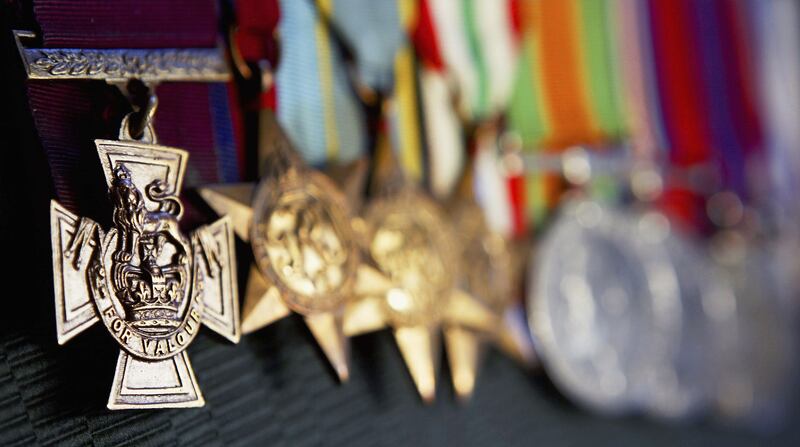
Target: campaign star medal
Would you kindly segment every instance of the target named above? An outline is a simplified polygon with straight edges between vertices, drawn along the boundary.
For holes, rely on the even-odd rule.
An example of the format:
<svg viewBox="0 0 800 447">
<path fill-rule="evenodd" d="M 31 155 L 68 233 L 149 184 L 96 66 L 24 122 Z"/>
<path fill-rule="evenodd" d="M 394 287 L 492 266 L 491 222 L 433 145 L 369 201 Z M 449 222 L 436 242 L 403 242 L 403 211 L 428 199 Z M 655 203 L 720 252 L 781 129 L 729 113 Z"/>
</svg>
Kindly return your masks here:
<svg viewBox="0 0 800 447">
<path fill-rule="evenodd" d="M 203 406 L 204 401 L 185 351 L 203 324 L 236 343 L 240 336 L 233 237 L 230 220 L 225 217 L 186 236 L 177 225 L 184 211 L 179 196 L 189 153 L 179 149 L 158 145 L 151 121 L 157 102 L 152 95 L 147 107 L 141 111 L 142 137 L 134 139 L 131 131 L 134 114 L 129 114 L 122 122 L 119 140 L 94 140 L 114 209 L 112 229 L 105 230 L 92 220 L 72 213 L 55 201 L 51 201 L 51 230 L 57 333 L 59 345 L 65 343 L 100 320 L 121 347 L 108 404 L 108 409 L 138 409 Z M 224 61 L 216 49 L 143 50 L 26 49 L 20 42 L 21 37 L 31 37 L 30 33 L 14 32 L 30 79 L 97 79 L 120 83 L 133 78 L 149 81 L 172 80 L 225 80 L 227 75 Z"/>
<path fill-rule="evenodd" d="M 265 174 L 259 184 L 220 185 L 201 189 L 201 195 L 213 209 L 222 214 L 226 213 L 233 217 L 233 226 L 241 239 L 251 244 L 256 263 L 250 269 L 242 320 L 243 333 L 252 332 L 287 316 L 293 311 L 301 315 L 340 379 L 344 381 L 349 378 L 348 357 L 348 342 L 343 333 L 342 316 L 345 304 L 362 289 L 371 290 L 377 286 L 380 291 L 381 275 L 361 262 L 360 251 L 352 230 L 349 207 L 344 195 L 328 177 L 306 166 L 292 147 L 269 111 L 262 111 L 261 149 L 266 151 L 264 162 Z"/>
<path fill-rule="evenodd" d="M 458 258 L 461 263 L 459 285 L 472 296 L 485 305 L 497 318 L 497 326 L 490 332 L 479 332 L 466 327 L 453 326 L 445 335 L 445 343 L 455 391 L 460 398 L 465 399 L 470 397 L 474 389 L 476 376 L 484 342 L 489 339 L 514 360 L 527 367 L 533 366 L 536 360 L 531 339 L 528 333 L 521 301 L 516 299 L 525 258 L 523 252 L 510 244 L 506 238 L 488 227 L 483 211 L 476 201 L 473 171 L 474 161 L 473 157 L 467 162 L 457 186 L 448 203 L 448 213 L 454 229 L 454 233 L 460 252 Z M 484 140 L 495 137 L 494 128 L 488 126 L 478 130 L 478 140 Z M 516 247 L 528 247 L 525 243 L 519 242 Z"/>
<path fill-rule="evenodd" d="M 460 249 L 461 275 L 459 283 L 464 290 L 487 307 L 496 317 L 497 326 L 488 331 L 476 331 L 472 328 L 455 325 L 445 332 L 445 342 L 454 388 L 460 398 L 467 399 L 473 392 L 483 344 L 488 339 L 514 360 L 527 367 L 533 366 L 536 361 L 532 343 L 528 334 L 521 303 L 515 299 L 523 260 L 519 253 L 515 253 L 504 237 L 488 228 L 481 209 L 474 201 L 462 198 L 450 208 L 451 220 Z"/>
<path fill-rule="evenodd" d="M 439 330 L 448 334 L 453 327 L 468 327 L 489 330 L 496 325 L 494 316 L 482 305 L 466 293 L 456 287 L 458 261 L 455 242 L 442 209 L 431 199 L 412 186 L 405 184 L 400 189 L 372 200 L 363 214 L 367 235 L 365 239 L 366 250 L 377 265 L 390 279 L 392 288 L 385 293 L 363 296 L 349 305 L 345 314 L 345 334 L 351 336 L 390 327 L 419 394 L 425 402 L 432 402 L 435 396 L 439 351 Z"/>
</svg>

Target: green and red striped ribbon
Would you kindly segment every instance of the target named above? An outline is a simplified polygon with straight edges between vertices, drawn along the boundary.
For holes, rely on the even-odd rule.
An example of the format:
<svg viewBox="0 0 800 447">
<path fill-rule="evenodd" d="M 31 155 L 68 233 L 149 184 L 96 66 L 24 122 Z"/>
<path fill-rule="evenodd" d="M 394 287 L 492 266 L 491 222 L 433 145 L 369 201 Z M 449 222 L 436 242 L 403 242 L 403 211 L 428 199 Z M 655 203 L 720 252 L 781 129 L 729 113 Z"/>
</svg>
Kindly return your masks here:
<svg viewBox="0 0 800 447">
<path fill-rule="evenodd" d="M 420 78 L 426 138 L 431 189 L 438 196 L 448 196 L 460 178 L 467 153 L 490 149 L 484 142 L 478 142 L 475 136 L 464 131 L 490 122 L 497 123 L 507 108 L 512 86 L 518 50 L 517 0 L 507 0 L 492 2 L 473 1 L 455 2 L 444 0 L 421 0 L 418 23 L 414 33 L 414 44 L 421 61 Z M 506 189 L 490 187 L 497 182 L 490 181 L 497 166 L 482 165 L 480 175 L 474 175 L 476 194 L 491 206 L 486 213 L 498 218 L 494 220 L 496 229 L 509 234 L 508 214 L 502 205 L 510 200 Z M 488 157 L 473 155 L 484 162 Z"/>
<path fill-rule="evenodd" d="M 594 145 L 618 141 L 626 135 L 627 127 L 623 105 L 619 53 L 615 32 L 617 25 L 611 2 L 588 0 L 564 0 L 556 2 L 525 2 L 520 5 L 521 23 L 523 31 L 521 59 L 517 67 L 517 74 L 509 110 L 509 128 L 519 135 L 526 150 L 558 152 L 571 145 Z M 517 231 L 525 231 L 533 222 L 541 222 L 548 210 L 554 206 L 561 186 L 557 175 L 529 175 L 522 181 L 513 179 L 510 187 L 524 209 L 516 212 Z"/>
</svg>

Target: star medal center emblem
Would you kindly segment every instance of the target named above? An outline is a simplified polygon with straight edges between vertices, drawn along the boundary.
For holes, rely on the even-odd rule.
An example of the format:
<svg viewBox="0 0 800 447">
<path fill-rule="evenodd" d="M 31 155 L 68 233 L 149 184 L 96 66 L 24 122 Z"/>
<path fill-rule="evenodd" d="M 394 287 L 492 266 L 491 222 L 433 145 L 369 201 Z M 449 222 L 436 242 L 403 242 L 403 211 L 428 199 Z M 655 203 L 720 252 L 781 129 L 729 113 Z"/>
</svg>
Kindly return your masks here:
<svg viewBox="0 0 800 447">
<path fill-rule="evenodd" d="M 448 332 L 451 326 L 463 326 L 483 329 L 496 323 L 490 311 L 465 292 L 456 287 L 458 267 L 453 236 L 449 230 L 443 210 L 432 200 L 411 186 L 406 186 L 395 193 L 374 199 L 365 212 L 364 219 L 368 234 L 365 243 L 369 255 L 389 280 L 390 286 L 385 293 L 362 296 L 348 307 L 345 317 L 345 333 L 351 336 L 390 327 L 413 380 L 420 395 L 425 402 L 432 402 L 435 397 L 440 331 Z"/>
<path fill-rule="evenodd" d="M 397 287 L 387 294 L 385 302 L 387 313 L 395 323 L 409 325 L 429 325 L 437 323 L 442 309 L 441 297 L 446 296 L 453 287 L 453 272 L 452 245 L 448 243 L 450 236 L 443 224 L 444 220 L 437 206 L 424 197 L 416 194 L 411 198 L 401 195 L 374 202 L 366 214 L 366 222 L 371 231 L 369 252 L 377 264 L 390 278 Z"/>
<path fill-rule="evenodd" d="M 355 279 L 359 258 L 343 198 L 329 192 L 336 189 L 330 180 L 319 172 L 309 171 L 302 176 L 290 173 L 279 178 L 268 178 L 258 186 L 254 199 L 254 215 L 251 238 L 256 263 L 260 272 L 281 290 L 287 305 L 298 312 L 329 312 L 341 307 L 347 299 Z"/>
</svg>

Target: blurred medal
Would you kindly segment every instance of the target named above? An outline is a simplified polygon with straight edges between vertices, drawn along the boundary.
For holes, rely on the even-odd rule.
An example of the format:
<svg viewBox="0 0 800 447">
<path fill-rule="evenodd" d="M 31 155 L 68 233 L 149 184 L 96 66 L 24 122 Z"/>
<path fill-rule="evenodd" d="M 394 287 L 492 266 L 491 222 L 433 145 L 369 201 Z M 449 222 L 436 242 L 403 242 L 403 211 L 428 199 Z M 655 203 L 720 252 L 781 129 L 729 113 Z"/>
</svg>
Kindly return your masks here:
<svg viewBox="0 0 800 447">
<path fill-rule="evenodd" d="M 341 381 L 348 379 L 348 344 L 343 332 L 342 315 L 345 305 L 359 290 L 379 294 L 388 288 L 386 279 L 376 271 L 364 265 L 351 225 L 350 209 L 344 195 L 328 177 L 308 167 L 295 151 L 268 109 L 261 112 L 261 137 L 260 148 L 265 157 L 263 162 L 265 173 L 259 184 L 219 185 L 201 189 L 200 194 L 218 213 L 232 215 L 234 229 L 242 240 L 250 242 L 255 256 L 255 263 L 250 272 L 242 317 L 242 329 L 244 333 L 252 332 L 289 315 L 293 311 L 301 314 Z"/>
<path fill-rule="evenodd" d="M 761 234 L 753 231 L 753 211 L 742 207 L 741 203 L 731 192 L 716 194 L 709 202 L 712 208 L 722 201 L 727 203 L 725 213 L 712 212 L 712 217 L 722 215 L 743 217 L 743 221 L 727 222 L 726 226 L 713 237 L 710 248 L 713 259 L 729 287 L 724 294 L 711 295 L 703 304 L 714 330 L 714 379 L 711 396 L 721 417 L 729 422 L 743 422 L 756 429 L 769 430 L 779 427 L 786 418 L 789 405 L 796 396 L 797 348 L 797 319 L 793 303 L 798 289 L 795 262 L 786 260 L 797 256 L 798 240 L 795 232 L 784 231 L 776 234 Z"/>
<path fill-rule="evenodd" d="M 521 276 L 526 255 L 514 247 L 525 247 L 524 242 L 518 241 L 514 244 L 499 233 L 489 229 L 483 210 L 475 200 L 474 167 L 474 157 L 465 167 L 458 186 L 448 202 L 448 209 L 457 243 L 460 248 L 460 272 L 459 283 L 463 289 L 486 306 L 497 318 L 499 325 L 491 334 L 480 333 L 466 328 L 454 327 L 449 329 L 445 336 L 450 367 L 456 392 L 463 400 L 472 394 L 484 340 L 488 338 L 493 339 L 506 354 L 526 367 L 532 367 L 536 361 L 532 343 L 524 319 L 521 301 L 517 299 L 521 284 Z M 488 129 L 478 133 L 478 140 L 492 139 L 497 135 Z"/>
<path fill-rule="evenodd" d="M 552 225 L 537 253 L 537 265 L 532 270 L 530 280 L 536 284 L 529 292 L 530 324 L 544 364 L 555 382 L 574 398 L 598 411 L 615 414 L 642 411 L 658 417 L 674 419 L 691 416 L 706 403 L 709 368 L 703 357 L 709 337 L 701 307 L 706 289 L 703 282 L 711 269 L 703 257 L 673 229 L 667 217 L 656 211 L 632 208 L 628 210 L 589 199 L 572 199 L 562 205 L 562 213 Z M 644 199 L 653 199 L 659 191 L 642 187 L 642 176 L 658 176 L 657 173 L 627 166 L 624 159 L 605 159 L 574 149 L 564 153 L 562 166 L 566 178 L 588 182 L 593 171 L 612 173 L 631 177 L 634 191 Z M 574 172 L 577 165 L 587 167 L 583 176 Z"/>
<path fill-rule="evenodd" d="M 95 79 L 117 84 L 130 99 L 133 111 L 122 119 L 118 140 L 94 140 L 113 207 L 113 227 L 105 232 L 94 220 L 76 215 L 54 200 L 50 203 L 54 283 L 58 341 L 62 345 L 100 320 L 121 348 L 107 406 L 111 409 L 142 409 L 203 406 L 204 401 L 185 350 L 204 324 L 235 343 L 240 338 L 233 233 L 230 220 L 226 217 L 186 235 L 178 227 L 185 210 L 180 197 L 189 154 L 183 150 L 158 144 L 152 121 L 158 102 L 152 89 L 141 96 L 133 92 L 134 79 L 154 84 L 161 81 L 225 81 L 229 77 L 221 51 L 213 48 L 187 49 L 27 49 L 17 40 L 30 79 Z M 51 62 L 61 58 L 72 60 L 137 60 L 142 64 L 122 65 L 97 70 L 85 64 L 70 70 L 55 69 Z M 16 39 L 33 37 L 28 33 L 18 33 Z M 179 61 L 191 61 L 190 67 Z"/>
<path fill-rule="evenodd" d="M 675 230 L 666 216 L 654 209 L 635 214 L 631 237 L 647 276 L 648 294 L 653 313 L 651 346 L 634 373 L 641 385 L 638 403 L 643 411 L 658 418 L 681 419 L 696 415 L 708 405 L 707 390 L 711 379 L 709 363 L 706 356 L 711 346 L 711 335 L 702 306 L 703 299 L 718 285 L 706 254 L 694 246 L 698 243 Z"/>
<path fill-rule="evenodd" d="M 597 411 L 613 414 L 628 412 L 633 408 L 639 385 L 632 381 L 634 369 L 645 355 L 652 336 L 650 330 L 653 310 L 648 299 L 647 276 L 629 239 L 631 224 L 623 217 L 594 201 L 580 201 L 566 206 L 537 250 L 537 258 L 530 272 L 529 283 L 533 283 L 528 296 L 529 322 L 540 358 L 553 381 L 569 396 Z"/>
<path fill-rule="evenodd" d="M 374 177 L 380 182 L 376 187 L 379 191 L 363 212 L 366 231 L 364 242 L 371 257 L 392 282 L 392 288 L 384 295 L 366 297 L 349 305 L 345 317 L 345 334 L 354 335 L 390 327 L 420 395 L 424 401 L 430 402 L 435 398 L 439 345 L 439 332 L 442 327 L 446 335 L 452 327 L 469 327 L 489 331 L 496 326 L 496 318 L 491 312 L 466 293 L 457 288 L 458 260 L 457 246 L 443 210 L 432 200 L 405 181 L 387 142 L 383 138 L 376 155 Z M 472 355 L 477 353 L 473 350 L 458 355 Z"/>
</svg>

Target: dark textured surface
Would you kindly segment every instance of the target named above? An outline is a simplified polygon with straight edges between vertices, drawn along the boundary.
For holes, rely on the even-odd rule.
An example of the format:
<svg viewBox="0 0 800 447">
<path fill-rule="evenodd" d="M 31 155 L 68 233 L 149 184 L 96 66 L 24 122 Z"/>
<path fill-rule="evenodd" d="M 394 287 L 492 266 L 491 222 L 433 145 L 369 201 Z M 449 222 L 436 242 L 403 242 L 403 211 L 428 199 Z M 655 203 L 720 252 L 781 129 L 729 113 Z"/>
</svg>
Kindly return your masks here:
<svg viewBox="0 0 800 447">
<path fill-rule="evenodd" d="M 3 6 L 2 60 L 10 62 L 0 67 L 0 225 L 0 246 L 3 250 L 0 326 L 0 445 L 286 445 L 461 445 L 465 446 L 562 445 L 730 445 L 773 444 L 798 445 L 795 436 L 800 428 L 791 424 L 785 433 L 769 436 L 705 425 L 677 427 L 635 419 L 611 420 L 590 416 L 563 400 L 541 376 L 526 374 L 510 361 L 491 350 L 482 367 L 474 400 L 466 406 L 456 404 L 444 369 L 440 375 L 441 385 L 436 403 L 428 408 L 421 404 L 390 335 L 382 332 L 354 339 L 352 377 L 349 384 L 339 386 L 300 319 L 293 317 L 246 337 L 235 347 L 205 329 L 188 351 L 207 404 L 203 409 L 111 412 L 105 409 L 118 348 L 99 324 L 62 347 L 56 346 L 49 241 L 48 201 L 53 195 L 52 179 L 32 123 L 20 71 L 7 29 L 14 8 Z"/>
<path fill-rule="evenodd" d="M 677 428 L 636 420 L 605 420 L 580 412 L 554 394 L 543 380 L 524 373 L 506 359 L 493 352 L 487 357 L 473 401 L 465 406 L 456 404 L 448 387 L 443 386 L 433 407 L 420 404 L 389 333 L 372 334 L 354 341 L 352 382 L 339 386 L 316 349 L 301 320 L 293 317 L 243 339 L 236 347 L 205 331 L 188 350 L 207 404 L 200 409 L 139 412 L 133 411 L 110 412 L 104 409 L 117 350 L 102 328 L 94 328 L 65 347 L 57 347 L 51 330 L 4 333 L 0 347 L 0 445 L 56 444 L 137 445 L 183 445 L 199 443 L 213 445 L 528 445 L 579 444 L 591 441 L 611 445 L 726 445 L 783 441 L 789 445 L 790 438 L 764 438 L 742 432 L 697 427 Z"/>
</svg>

